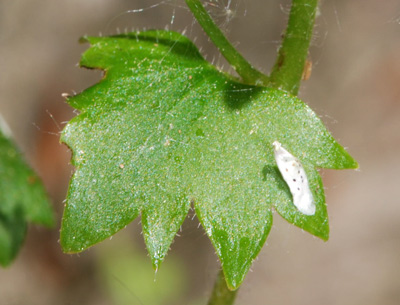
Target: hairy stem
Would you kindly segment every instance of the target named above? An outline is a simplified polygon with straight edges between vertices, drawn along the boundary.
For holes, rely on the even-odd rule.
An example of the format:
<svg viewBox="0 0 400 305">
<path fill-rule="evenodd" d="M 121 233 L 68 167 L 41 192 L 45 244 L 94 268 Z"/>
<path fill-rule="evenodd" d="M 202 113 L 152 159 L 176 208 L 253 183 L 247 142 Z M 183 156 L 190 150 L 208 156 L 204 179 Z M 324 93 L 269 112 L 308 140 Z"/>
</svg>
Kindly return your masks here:
<svg viewBox="0 0 400 305">
<path fill-rule="evenodd" d="M 297 95 L 299 89 L 303 71 L 307 57 L 310 44 L 313 32 L 314 23 L 318 4 L 318 0 L 293 0 L 290 12 L 288 24 L 276 61 L 270 76 L 271 85 L 276 88 L 279 88 L 287 91 L 295 95 Z"/>
<path fill-rule="evenodd" d="M 219 272 L 215 283 L 213 289 L 211 296 L 209 300 L 208 305 L 232 305 L 234 302 L 237 292 L 237 290 L 233 291 L 229 290 L 226 284 L 222 269 L 220 272 Z"/>
<path fill-rule="evenodd" d="M 268 85 L 268 77 L 257 70 L 233 47 L 222 32 L 214 22 L 202 4 L 200 0 L 185 0 L 187 5 L 200 25 L 225 58 L 240 76 L 244 83 L 256 85 Z"/>
</svg>

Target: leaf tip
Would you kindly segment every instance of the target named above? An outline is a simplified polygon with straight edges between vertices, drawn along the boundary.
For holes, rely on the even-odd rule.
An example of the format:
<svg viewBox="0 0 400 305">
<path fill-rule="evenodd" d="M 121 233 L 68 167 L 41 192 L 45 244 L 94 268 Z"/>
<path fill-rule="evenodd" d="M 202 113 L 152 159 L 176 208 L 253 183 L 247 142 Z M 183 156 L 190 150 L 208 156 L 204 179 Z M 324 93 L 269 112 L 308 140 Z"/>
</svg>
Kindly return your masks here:
<svg viewBox="0 0 400 305">
<path fill-rule="evenodd" d="M 357 161 L 347 152 L 346 148 L 342 147 L 341 146 L 342 150 L 341 153 L 342 157 L 342 161 L 343 159 L 341 166 L 338 167 L 338 169 L 358 169 L 359 167 L 359 165 Z"/>
<path fill-rule="evenodd" d="M 320 237 L 318 238 L 322 239 L 325 243 L 326 242 L 329 240 L 329 227 L 328 225 L 327 229 L 320 233 L 320 234 L 314 236 Z"/>
<path fill-rule="evenodd" d="M 155 272 L 157 273 L 161 265 L 162 261 L 162 259 L 157 259 L 152 256 L 151 258 L 152 264 L 152 266 Z"/>
<path fill-rule="evenodd" d="M 352 164 L 350 168 L 351 169 L 353 169 L 358 170 L 359 168 L 359 164 L 356 160 L 352 159 Z"/>
</svg>

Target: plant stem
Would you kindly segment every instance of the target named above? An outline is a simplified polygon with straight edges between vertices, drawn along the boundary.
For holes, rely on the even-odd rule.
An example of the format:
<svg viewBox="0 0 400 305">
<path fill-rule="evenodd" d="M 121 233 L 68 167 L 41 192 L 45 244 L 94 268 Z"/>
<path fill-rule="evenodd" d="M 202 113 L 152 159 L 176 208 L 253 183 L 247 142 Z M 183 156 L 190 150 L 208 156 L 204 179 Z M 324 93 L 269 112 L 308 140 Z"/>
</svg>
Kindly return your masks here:
<svg viewBox="0 0 400 305">
<path fill-rule="evenodd" d="M 185 0 L 187 5 L 200 25 L 225 58 L 240 76 L 245 83 L 255 85 L 268 85 L 268 77 L 257 70 L 233 47 L 222 32 L 214 22 L 202 4 L 200 0 Z"/>
<path fill-rule="evenodd" d="M 295 95 L 297 95 L 299 89 L 303 71 L 308 53 L 309 46 L 311 41 L 318 2 L 318 0 L 293 0 L 290 12 L 288 24 L 283 40 L 282 44 L 279 50 L 278 56 L 270 76 L 271 85 L 276 88 L 279 88 L 287 91 Z"/>
<path fill-rule="evenodd" d="M 214 285 L 212 293 L 208 303 L 208 305 L 232 305 L 234 302 L 237 292 L 237 290 L 233 291 L 229 290 L 226 284 L 222 269 L 220 270 L 217 277 L 216 281 Z"/>
</svg>

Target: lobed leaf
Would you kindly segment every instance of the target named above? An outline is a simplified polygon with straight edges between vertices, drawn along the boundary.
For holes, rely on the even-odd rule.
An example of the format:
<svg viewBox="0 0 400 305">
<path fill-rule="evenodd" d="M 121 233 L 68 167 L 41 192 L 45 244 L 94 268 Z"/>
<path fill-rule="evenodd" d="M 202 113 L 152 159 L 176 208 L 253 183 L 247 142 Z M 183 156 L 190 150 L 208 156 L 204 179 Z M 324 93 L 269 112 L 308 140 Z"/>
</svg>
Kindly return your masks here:
<svg viewBox="0 0 400 305">
<path fill-rule="evenodd" d="M 141 214 L 144 236 L 154 267 L 158 268 L 192 203 L 201 223 L 214 246 L 222 264 L 228 286 L 233 290 L 239 286 L 266 239 L 272 224 L 272 208 L 276 209 L 285 219 L 316 236 L 326 240 L 329 234 L 328 218 L 322 184 L 317 168 L 354 168 L 358 165 L 351 157 L 332 137 L 312 110 L 297 98 L 278 90 L 245 85 L 222 73 L 203 59 L 194 45 L 186 38 L 178 33 L 163 31 L 149 31 L 108 37 L 85 37 L 91 46 L 82 56 L 81 66 L 102 69 L 106 75 L 99 83 L 67 101 L 82 113 L 69 122 L 62 134 L 62 140 L 73 150 L 73 163 L 76 169 L 71 181 L 61 231 L 61 244 L 65 252 L 79 252 L 112 235 Z M 294 207 L 290 192 L 275 164 L 272 143 L 277 140 L 300 159 L 308 175 L 312 191 L 316 200 L 317 210 L 315 216 L 304 216 Z"/>
</svg>

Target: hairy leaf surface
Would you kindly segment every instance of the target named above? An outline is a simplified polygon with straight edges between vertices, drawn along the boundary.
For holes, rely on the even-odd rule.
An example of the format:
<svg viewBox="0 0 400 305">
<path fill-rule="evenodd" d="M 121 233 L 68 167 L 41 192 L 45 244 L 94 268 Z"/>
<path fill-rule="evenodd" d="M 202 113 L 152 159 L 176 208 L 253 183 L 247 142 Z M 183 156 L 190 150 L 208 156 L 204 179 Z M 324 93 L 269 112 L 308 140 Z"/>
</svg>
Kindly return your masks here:
<svg viewBox="0 0 400 305">
<path fill-rule="evenodd" d="M 70 184 L 61 232 L 61 243 L 65 252 L 79 252 L 115 233 L 141 214 L 145 242 L 156 269 L 165 256 L 192 203 L 200 221 L 212 242 L 221 261 L 229 288 L 234 289 L 238 287 L 265 241 L 272 224 L 272 209 L 276 210 L 291 223 L 325 240 L 329 233 L 328 219 L 322 184 L 317 168 L 353 168 L 358 165 L 350 156 L 330 135 L 314 112 L 300 100 L 282 91 L 245 85 L 222 73 L 203 59 L 194 45 L 182 35 L 165 31 L 150 31 L 107 37 L 85 37 L 91 46 L 82 56 L 81 66 L 105 70 L 105 76 L 99 83 L 67 101 L 82 113 L 69 122 L 61 138 L 73 151 L 73 163 L 76 169 Z M 300 159 L 307 173 L 317 206 L 316 215 L 304 216 L 293 206 L 291 194 L 276 166 L 272 143 L 277 140 Z"/>
</svg>

